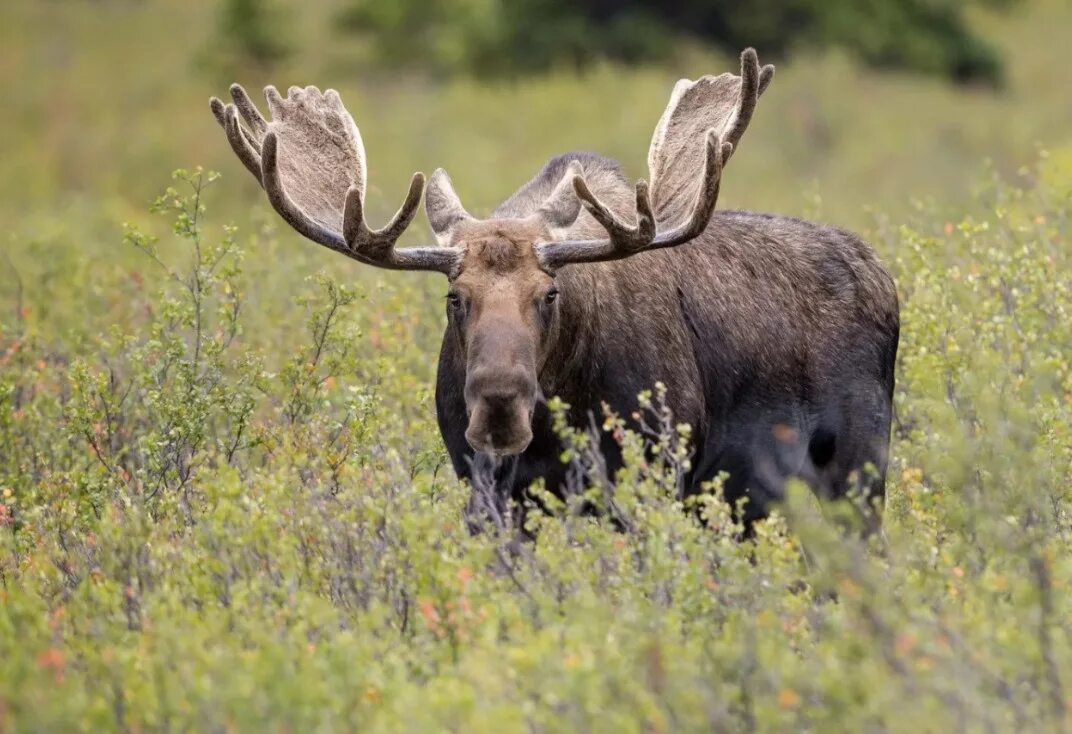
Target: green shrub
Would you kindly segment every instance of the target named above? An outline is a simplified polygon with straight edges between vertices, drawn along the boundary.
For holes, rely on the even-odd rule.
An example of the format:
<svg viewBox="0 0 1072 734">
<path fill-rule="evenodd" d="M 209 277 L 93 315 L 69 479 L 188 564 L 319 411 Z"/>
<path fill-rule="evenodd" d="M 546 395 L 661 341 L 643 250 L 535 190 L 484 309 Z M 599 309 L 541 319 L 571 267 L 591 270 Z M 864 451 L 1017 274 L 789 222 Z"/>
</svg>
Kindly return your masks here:
<svg viewBox="0 0 1072 734">
<path fill-rule="evenodd" d="M 1067 247 L 1072 206 L 1072 150 L 1043 159 L 1016 187 L 994 176 L 959 223 L 921 209 L 914 227 L 881 223 L 878 242 L 902 289 L 903 323 L 893 455 L 884 533 L 867 544 L 842 530 L 799 486 L 753 541 L 742 543 L 716 487 L 697 503 L 705 525 L 677 499 L 677 477 L 687 461 L 688 432 L 661 409 L 658 388 L 649 398 L 651 435 L 631 435 L 610 415 L 603 429 L 618 430 L 629 460 L 616 485 L 608 483 L 584 433 L 573 435 L 564 458 L 594 478 L 593 490 L 528 516 L 537 541 L 518 544 L 507 522 L 470 536 L 463 519 L 469 491 L 452 477 L 435 427 L 429 390 L 434 361 L 418 324 L 420 291 L 406 285 L 355 290 L 321 276 L 293 296 L 294 318 L 277 323 L 260 319 L 238 243 L 271 252 L 268 234 L 240 240 L 234 229 L 206 227 L 203 194 L 215 176 L 183 171 L 155 208 L 175 220 L 174 242 L 158 243 L 132 227 L 125 238 L 158 268 L 159 293 L 132 285 L 117 308 L 113 328 L 94 337 L 37 333 L 17 312 L 0 330 L 0 730 L 421 731 L 867 731 L 1062 730 L 1072 711 L 1072 254 Z M 645 461 L 645 441 L 658 443 L 655 461 Z M 599 517 L 581 511 L 592 502 L 605 510 Z"/>
<path fill-rule="evenodd" d="M 222 75 L 233 74 L 235 70 L 245 68 L 255 73 L 264 73 L 285 60 L 293 50 L 287 27 L 293 23 L 288 13 L 282 11 L 273 0 L 222 0 L 216 10 L 216 35 L 201 53 L 201 62 L 210 67 L 215 67 Z"/>
<path fill-rule="evenodd" d="M 421 66 L 435 72 L 468 72 L 485 78 L 540 73 L 556 66 L 581 67 L 603 58 L 627 62 L 666 60 L 676 48 L 689 43 L 713 44 L 731 56 L 752 45 L 768 60 L 805 48 L 842 48 L 872 67 L 904 69 L 936 75 L 960 82 L 1000 83 L 1002 76 L 1001 58 L 994 46 L 971 31 L 965 19 L 965 9 L 973 5 L 1008 5 L 1007 0 L 973 3 L 966 0 L 800 0 L 744 3 L 727 0 L 694 0 L 669 4 L 652 0 L 579 1 L 551 0 L 454 0 L 450 2 L 351 0 L 339 16 L 344 28 L 368 40 L 377 61 L 389 67 Z"/>
</svg>

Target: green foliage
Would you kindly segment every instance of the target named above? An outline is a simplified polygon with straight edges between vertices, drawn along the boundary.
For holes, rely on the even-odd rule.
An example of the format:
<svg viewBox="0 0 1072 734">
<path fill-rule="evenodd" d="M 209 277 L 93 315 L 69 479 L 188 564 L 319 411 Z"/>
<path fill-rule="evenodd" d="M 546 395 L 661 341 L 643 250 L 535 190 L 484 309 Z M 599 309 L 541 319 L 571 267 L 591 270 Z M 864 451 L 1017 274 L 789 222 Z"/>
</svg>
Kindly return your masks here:
<svg viewBox="0 0 1072 734">
<path fill-rule="evenodd" d="M 1072 278 L 1068 241 L 1072 208 L 1072 155 L 1066 149 L 1024 172 L 1016 186 L 994 175 L 959 222 L 920 208 L 915 226 L 882 224 L 877 239 L 901 286 L 904 319 L 889 497 L 883 534 L 867 543 L 837 526 L 838 508 L 819 507 L 802 488 L 745 543 L 717 489 L 682 507 L 677 480 L 688 467 L 688 432 L 663 408 L 660 385 L 643 397 L 643 431 L 632 433 L 612 414 L 592 431 L 612 431 L 628 459 L 615 484 L 606 477 L 587 431 L 571 432 L 564 456 L 593 486 L 526 517 L 536 542 L 518 542 L 507 521 L 470 536 L 464 522 L 469 490 L 452 478 L 436 433 L 428 389 L 435 362 L 419 334 L 411 287 L 356 289 L 320 275 L 288 295 L 294 316 L 277 324 L 260 316 L 242 249 L 272 252 L 269 232 L 240 241 L 235 229 L 207 226 L 204 197 L 216 175 L 183 171 L 153 209 L 175 222 L 165 242 L 130 226 L 124 240 L 155 268 L 158 292 L 128 289 L 109 329 L 84 337 L 38 333 L 22 311 L 8 310 L 0 337 L 0 728 L 15 730 L 708 731 L 862 731 L 1061 730 L 1072 710 Z"/>
<path fill-rule="evenodd" d="M 286 29 L 291 20 L 274 0 L 223 0 L 219 5 L 216 36 L 202 54 L 204 63 L 222 72 L 233 73 L 236 68 L 251 67 L 255 70 L 266 70 L 285 60 L 293 51 Z"/>
<path fill-rule="evenodd" d="M 427 276 L 379 272 L 328 254 L 284 230 L 226 144 L 203 101 L 226 87 L 209 85 L 190 57 L 217 37 L 220 3 L 0 3 L 0 78 L 8 103 L 0 125 L 0 487 L 0 731 L 135 730 L 831 730 L 1060 730 L 1072 687 L 1069 502 L 1072 473 L 1068 219 L 1072 174 L 1063 52 L 1070 11 L 1064 0 L 1031 0 L 1006 17 L 978 14 L 980 33 L 1002 45 L 1010 83 L 996 95 L 866 72 L 835 53 L 797 53 L 765 97 L 719 204 L 805 215 L 862 229 L 894 271 L 903 295 L 904 327 L 885 535 L 870 550 L 843 536 L 801 491 L 753 543 L 741 544 L 714 487 L 690 509 L 709 517 L 704 531 L 675 497 L 682 435 L 653 392 L 649 435 L 619 434 L 632 458 L 620 482 L 556 505 L 554 518 L 531 513 L 540 540 L 519 546 L 492 527 L 472 538 L 462 522 L 470 491 L 455 482 L 435 426 L 431 389 L 442 322 L 442 282 Z M 732 69 L 733 59 L 696 50 L 664 67 L 600 66 L 494 86 L 375 76 L 355 58 L 353 37 L 329 34 L 336 3 L 314 1 L 287 15 L 288 63 L 272 76 L 237 56 L 215 67 L 225 82 L 334 85 L 354 112 L 370 152 L 370 218 L 389 217 L 413 170 L 446 166 L 473 212 L 485 212 L 556 152 L 587 147 L 622 159 L 631 175 L 642 175 L 645 144 L 675 78 Z M 193 202 L 209 177 L 188 171 L 149 218 L 141 202 L 163 187 L 167 169 L 191 157 L 226 172 L 228 185 L 208 187 L 213 210 L 242 225 L 230 230 Z M 579 472 L 601 481 L 597 456 L 579 434 L 568 458 Z M 968 183 L 985 155 L 999 172 L 971 198 Z M 1017 170 L 1040 140 L 1056 151 L 1036 168 Z M 668 461 L 644 463 L 638 448 L 661 441 Z M 419 221 L 408 239 L 428 238 Z"/>
<path fill-rule="evenodd" d="M 542 71 L 557 65 L 583 66 L 599 58 L 635 62 L 667 58 L 684 39 L 715 44 L 730 55 L 754 45 L 767 60 L 804 47 L 842 47 L 870 66 L 921 71 L 959 81 L 980 81 L 996 85 L 1001 79 L 1001 61 L 995 48 L 968 29 L 964 15 L 972 0 L 779 0 L 742 3 L 731 0 L 694 0 L 669 4 L 652 0 L 629 0 L 573 2 L 566 0 L 454 0 L 430 4 L 420 0 L 399 0 L 387 4 L 376 0 L 353 0 L 339 16 L 345 27 L 364 35 L 372 43 L 378 60 L 388 66 L 417 65 L 439 72 L 460 71 L 487 77 L 513 76 Z"/>
</svg>

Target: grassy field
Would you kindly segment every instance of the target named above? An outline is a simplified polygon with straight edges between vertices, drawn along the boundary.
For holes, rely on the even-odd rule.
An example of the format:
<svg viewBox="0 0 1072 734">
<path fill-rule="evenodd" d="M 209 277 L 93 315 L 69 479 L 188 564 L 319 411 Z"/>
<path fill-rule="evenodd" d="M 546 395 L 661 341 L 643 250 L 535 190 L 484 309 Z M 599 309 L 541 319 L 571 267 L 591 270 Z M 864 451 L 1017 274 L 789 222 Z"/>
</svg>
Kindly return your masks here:
<svg viewBox="0 0 1072 734">
<path fill-rule="evenodd" d="M 582 147 L 617 156 L 639 177 L 653 126 L 677 77 L 733 69 L 732 61 L 692 51 L 678 68 L 598 68 L 581 77 L 566 72 L 499 87 L 362 74 L 353 48 L 328 30 L 332 5 L 317 1 L 292 14 L 296 54 L 270 77 L 212 66 L 212 4 L 108 1 L 0 5 L 0 213 L 5 223 L 0 261 L 0 731 L 90 731 L 1068 731 L 1072 725 L 1072 94 L 1064 59 L 1072 8 L 1058 0 L 1023 2 L 1008 16 L 979 15 L 974 21 L 1007 51 L 1010 84 L 1000 94 L 860 71 L 836 55 L 799 58 L 781 68 L 727 174 L 722 205 L 805 215 L 860 230 L 874 243 L 898 281 L 904 318 L 885 532 L 866 545 L 837 529 L 838 508 L 818 509 L 799 488 L 753 542 L 741 544 L 715 486 L 703 503 L 703 527 L 673 499 L 674 460 L 645 462 L 639 436 L 625 436 L 630 461 L 615 490 L 633 529 L 623 533 L 566 505 L 536 519 L 539 541 L 519 547 L 495 528 L 471 537 L 460 518 L 469 491 L 454 479 L 436 429 L 431 394 L 445 286 L 435 276 L 371 271 L 301 241 L 280 224 L 229 150 L 206 105 L 228 82 L 336 85 L 361 127 L 371 160 L 371 217 L 382 218 L 398 203 L 411 171 L 447 167 L 472 211 L 486 211 L 555 153 Z M 422 221 L 406 241 L 429 236 Z M 584 461 L 581 438 L 569 461 Z"/>
</svg>

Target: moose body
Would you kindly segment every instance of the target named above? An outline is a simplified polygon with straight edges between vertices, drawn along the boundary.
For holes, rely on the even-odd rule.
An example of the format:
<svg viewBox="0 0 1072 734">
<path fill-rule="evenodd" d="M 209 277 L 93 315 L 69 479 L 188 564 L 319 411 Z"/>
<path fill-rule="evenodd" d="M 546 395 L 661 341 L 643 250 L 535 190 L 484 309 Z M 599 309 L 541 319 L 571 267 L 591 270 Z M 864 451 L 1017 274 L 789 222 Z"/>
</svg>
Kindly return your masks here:
<svg viewBox="0 0 1072 734">
<path fill-rule="evenodd" d="M 788 476 L 803 478 L 823 496 L 840 497 L 852 488 L 873 499 L 881 499 L 886 463 L 899 324 L 894 284 L 867 245 L 850 233 L 792 218 L 737 211 L 715 212 L 703 233 L 685 245 L 641 253 L 622 260 L 563 267 L 557 274 L 560 327 L 538 377 L 540 394 L 564 399 L 572 425 L 584 426 L 606 406 L 625 417 L 637 410 L 637 395 L 660 381 L 667 386 L 666 400 L 675 420 L 691 425 L 695 451 L 684 489 L 689 494 L 720 472 L 726 472 L 725 497 L 733 503 L 746 496 L 745 522 L 764 516 L 772 499 L 779 499 Z M 475 451 L 465 437 L 469 414 L 464 397 L 467 363 L 463 341 L 453 324 L 447 327 L 440 352 L 436 396 L 438 423 L 457 474 L 471 479 L 474 472 L 489 474 L 501 496 L 520 501 L 533 481 L 542 478 L 549 490 L 562 495 L 569 468 L 560 461 L 562 447 L 545 404 L 538 401 L 532 417 L 532 441 L 520 454 L 497 457 Z M 623 201 L 633 193 L 615 162 L 584 152 L 554 158 L 527 188 L 552 190 L 569 161 L 580 161 L 589 180 L 602 173 L 619 181 Z M 513 219 L 531 214 L 525 207 L 543 199 L 521 195 L 508 201 L 491 216 Z M 600 445 L 611 476 L 621 464 L 620 446 L 606 433 Z"/>
<path fill-rule="evenodd" d="M 806 480 L 822 497 L 839 497 L 856 488 L 876 505 L 883 496 L 899 323 L 896 293 L 890 278 L 868 246 L 852 234 L 801 220 L 747 212 L 714 212 L 724 167 L 734 152 L 773 73 L 748 49 L 742 56 L 741 73 L 679 81 L 655 130 L 648 158 L 651 179 L 630 187 L 617 163 L 589 152 L 560 155 L 484 220 L 465 211 L 446 172 L 438 169 L 428 183 L 424 205 L 438 246 L 396 249 L 395 242 L 412 220 L 425 189 L 423 174 L 415 174 L 403 207 L 386 227 L 371 231 L 364 220 L 365 154 L 359 131 L 335 91 L 292 87 L 284 100 L 272 86 L 265 89 L 273 120 L 264 119 L 241 87 L 232 86 L 233 106 L 212 98 L 211 107 L 239 158 L 263 186 L 272 205 L 301 235 L 378 268 L 439 271 L 449 279 L 446 329 L 439 359 L 436 405 L 441 432 L 457 474 L 492 492 L 496 503 L 520 499 L 536 478 L 563 494 L 569 481 L 545 399 L 556 395 L 569 405 L 569 422 L 583 428 L 607 406 L 619 415 L 633 415 L 639 393 L 663 382 L 673 418 L 693 427 L 694 454 L 685 492 L 725 471 L 725 496 L 732 502 L 745 498 L 745 524 L 765 515 L 790 476 Z M 620 448 L 610 434 L 600 444 L 611 474 L 621 463 Z"/>
</svg>

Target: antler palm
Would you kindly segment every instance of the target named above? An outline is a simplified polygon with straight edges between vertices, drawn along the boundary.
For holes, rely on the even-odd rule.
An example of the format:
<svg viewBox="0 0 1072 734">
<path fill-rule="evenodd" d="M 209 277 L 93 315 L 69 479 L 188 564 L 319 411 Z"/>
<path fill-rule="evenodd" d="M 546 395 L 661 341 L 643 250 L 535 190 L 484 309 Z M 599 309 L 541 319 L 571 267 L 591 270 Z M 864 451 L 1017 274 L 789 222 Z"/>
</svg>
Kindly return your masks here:
<svg viewBox="0 0 1072 734">
<path fill-rule="evenodd" d="M 415 217 L 424 186 L 424 174 L 414 173 L 405 202 L 389 223 L 380 230 L 370 230 L 363 216 L 366 182 L 365 152 L 359 130 L 334 89 L 323 93 L 316 87 L 291 87 L 284 99 L 272 85 L 264 90 L 272 120 L 266 120 L 240 85 L 231 86 L 232 104 L 225 105 L 217 98 L 210 99 L 210 107 L 224 130 L 236 155 L 263 186 L 273 206 L 288 223 L 307 238 L 365 263 L 396 269 L 431 270 L 449 273 L 456 263 L 457 253 L 439 248 L 395 249 L 395 242 Z M 239 113 L 247 125 L 239 123 Z"/>
</svg>

